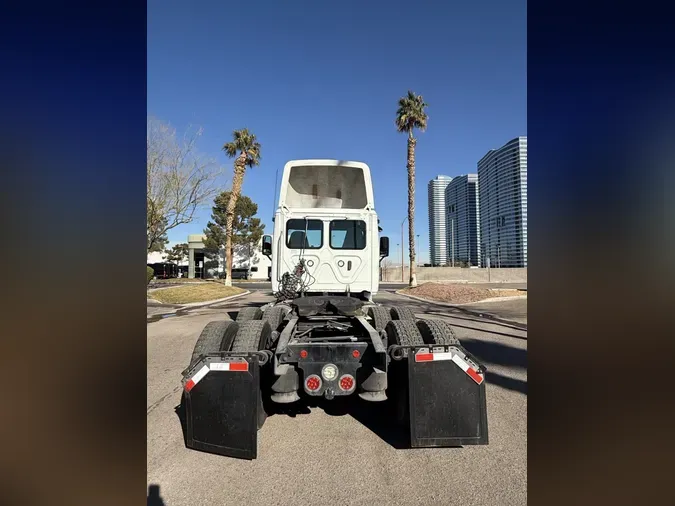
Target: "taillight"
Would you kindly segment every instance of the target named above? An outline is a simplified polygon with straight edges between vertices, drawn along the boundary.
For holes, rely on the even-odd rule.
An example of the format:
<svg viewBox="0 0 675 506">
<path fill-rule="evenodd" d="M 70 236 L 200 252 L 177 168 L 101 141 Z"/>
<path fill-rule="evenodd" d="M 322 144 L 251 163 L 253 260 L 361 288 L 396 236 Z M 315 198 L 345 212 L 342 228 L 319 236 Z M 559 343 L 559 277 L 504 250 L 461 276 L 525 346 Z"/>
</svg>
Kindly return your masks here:
<svg viewBox="0 0 675 506">
<path fill-rule="evenodd" d="M 320 389 L 321 385 L 321 379 L 319 376 L 315 375 L 311 375 L 306 379 L 305 383 L 307 390 L 312 391 L 316 391 Z"/>
<path fill-rule="evenodd" d="M 360 356 L 360 351 L 357 349 L 355 349 L 354 351 L 353 349 L 352 356 L 355 358 L 359 358 Z"/>
<path fill-rule="evenodd" d="M 355 385 L 355 381 L 353 376 L 346 374 L 341 377 L 339 381 L 339 386 L 343 391 L 348 392 L 354 389 Z"/>
<path fill-rule="evenodd" d="M 301 350 L 299 354 L 302 359 L 307 358 L 308 354 L 309 353 L 305 350 Z"/>
</svg>

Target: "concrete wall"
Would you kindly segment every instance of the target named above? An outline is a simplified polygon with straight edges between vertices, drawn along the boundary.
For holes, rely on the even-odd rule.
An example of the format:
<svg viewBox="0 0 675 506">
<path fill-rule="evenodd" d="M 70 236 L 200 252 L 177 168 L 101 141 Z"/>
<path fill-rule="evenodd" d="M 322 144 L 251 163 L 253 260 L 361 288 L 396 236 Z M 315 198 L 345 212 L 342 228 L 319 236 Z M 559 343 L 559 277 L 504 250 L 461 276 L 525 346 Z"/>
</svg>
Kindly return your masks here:
<svg viewBox="0 0 675 506">
<path fill-rule="evenodd" d="M 527 283 L 527 268 L 493 268 L 489 269 L 489 275 L 487 268 L 432 267 L 417 267 L 416 271 L 418 283 L 429 281 L 454 281 L 477 282 L 502 282 L 523 283 Z M 386 273 L 383 273 L 382 281 L 397 282 L 401 282 L 401 267 L 400 266 L 391 266 L 386 269 Z M 404 266 L 403 272 L 405 278 L 403 282 L 408 282 L 409 272 L 408 266 Z"/>
</svg>

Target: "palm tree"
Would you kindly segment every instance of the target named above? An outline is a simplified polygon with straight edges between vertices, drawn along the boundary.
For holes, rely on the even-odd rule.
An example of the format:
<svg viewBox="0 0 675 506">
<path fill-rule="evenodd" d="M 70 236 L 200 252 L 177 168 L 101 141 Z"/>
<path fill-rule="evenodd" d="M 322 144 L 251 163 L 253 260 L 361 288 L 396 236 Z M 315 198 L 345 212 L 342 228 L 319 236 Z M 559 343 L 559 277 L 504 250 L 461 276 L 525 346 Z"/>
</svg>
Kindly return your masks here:
<svg viewBox="0 0 675 506">
<path fill-rule="evenodd" d="M 415 262 L 415 235 L 414 231 L 415 195 L 415 147 L 417 141 L 413 134 L 413 130 L 417 127 L 420 131 L 424 131 L 427 127 L 428 117 L 424 109 L 428 106 L 420 95 L 416 95 L 413 91 L 408 91 L 407 96 L 403 97 L 399 100 L 395 123 L 398 131 L 408 133 L 407 152 L 408 186 L 408 212 L 409 234 L 410 269 L 410 277 L 409 284 L 412 288 L 417 286 Z"/>
<path fill-rule="evenodd" d="M 232 241 L 234 214 L 237 201 L 241 193 L 244 175 L 247 167 L 252 167 L 260 164 L 260 151 L 261 147 L 254 134 L 250 133 L 247 128 L 233 131 L 233 141 L 225 144 L 222 149 L 230 158 L 235 158 L 234 167 L 234 175 L 232 184 L 231 195 L 226 208 L 226 228 L 225 226 L 226 240 L 225 248 L 226 256 L 226 278 L 225 282 L 226 286 L 231 286 L 232 282 Z"/>
</svg>

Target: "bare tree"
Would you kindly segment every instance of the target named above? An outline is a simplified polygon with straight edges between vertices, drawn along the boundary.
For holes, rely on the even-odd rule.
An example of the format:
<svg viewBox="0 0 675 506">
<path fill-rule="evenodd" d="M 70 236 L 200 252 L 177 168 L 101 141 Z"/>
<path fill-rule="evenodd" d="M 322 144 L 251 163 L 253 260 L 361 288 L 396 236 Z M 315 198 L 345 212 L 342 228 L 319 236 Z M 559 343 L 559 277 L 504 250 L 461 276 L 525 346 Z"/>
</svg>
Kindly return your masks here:
<svg viewBox="0 0 675 506">
<path fill-rule="evenodd" d="M 208 205 L 219 189 L 216 184 L 223 171 L 214 158 L 206 157 L 198 152 L 196 144 L 198 139 L 202 134 L 202 128 L 188 128 L 183 136 L 178 137 L 175 129 L 168 124 L 153 117 L 148 117 L 147 126 L 147 250 L 151 251 L 163 248 L 166 237 L 166 232 L 180 225 L 189 223 L 193 220 L 198 209 Z"/>
<path fill-rule="evenodd" d="M 388 281 L 388 273 L 391 268 L 392 264 L 392 263 L 388 258 L 384 258 L 380 263 L 381 279 L 381 281 Z"/>
</svg>

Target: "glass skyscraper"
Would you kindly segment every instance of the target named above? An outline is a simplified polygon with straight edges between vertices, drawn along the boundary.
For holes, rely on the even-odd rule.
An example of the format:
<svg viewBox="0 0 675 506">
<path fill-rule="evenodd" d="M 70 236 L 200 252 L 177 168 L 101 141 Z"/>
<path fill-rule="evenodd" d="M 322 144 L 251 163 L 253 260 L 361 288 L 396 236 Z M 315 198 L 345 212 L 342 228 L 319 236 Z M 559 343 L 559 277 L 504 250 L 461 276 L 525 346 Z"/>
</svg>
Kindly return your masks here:
<svg viewBox="0 0 675 506">
<path fill-rule="evenodd" d="M 445 190 L 447 253 L 447 264 L 456 266 L 461 263 L 471 266 L 480 266 L 480 248 L 479 233 L 480 229 L 479 208 L 478 179 L 477 174 L 469 174 L 453 178 Z"/>
<path fill-rule="evenodd" d="M 488 258 L 492 267 L 527 267 L 527 136 L 513 139 L 500 148 L 491 150 L 478 162 L 478 178 L 481 262 L 483 267 L 487 266 Z"/>
<path fill-rule="evenodd" d="M 440 175 L 428 182 L 428 205 L 429 227 L 430 261 L 433 266 L 447 265 L 447 243 L 446 220 L 445 189 L 452 180 L 449 176 Z"/>
</svg>

